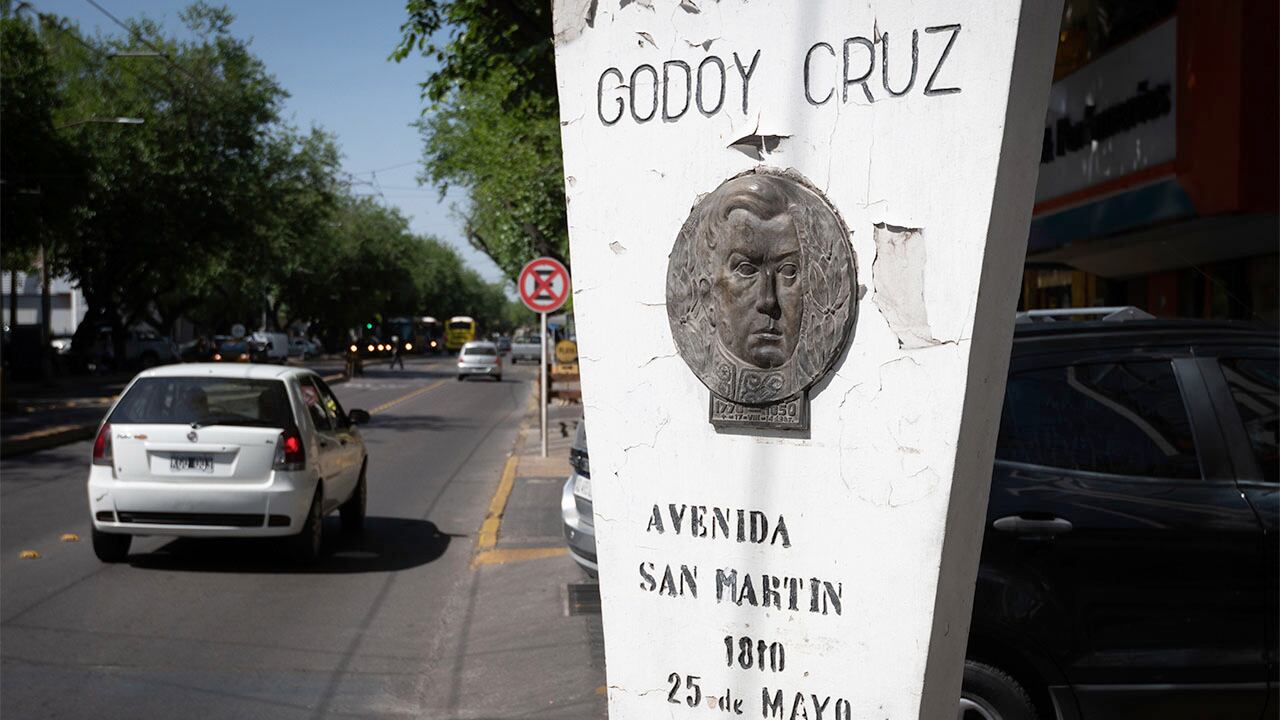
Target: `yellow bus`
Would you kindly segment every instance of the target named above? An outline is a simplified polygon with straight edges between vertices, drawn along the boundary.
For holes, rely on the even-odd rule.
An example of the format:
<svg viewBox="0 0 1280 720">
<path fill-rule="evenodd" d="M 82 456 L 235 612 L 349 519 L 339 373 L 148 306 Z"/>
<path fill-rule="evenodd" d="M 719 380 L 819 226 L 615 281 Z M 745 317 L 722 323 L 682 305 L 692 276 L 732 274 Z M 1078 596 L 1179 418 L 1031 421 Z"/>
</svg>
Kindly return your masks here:
<svg viewBox="0 0 1280 720">
<path fill-rule="evenodd" d="M 476 331 L 476 323 L 474 319 L 468 316 L 456 316 L 449 319 L 446 327 L 445 336 L 446 349 L 458 351 L 467 343 L 475 339 Z"/>
</svg>

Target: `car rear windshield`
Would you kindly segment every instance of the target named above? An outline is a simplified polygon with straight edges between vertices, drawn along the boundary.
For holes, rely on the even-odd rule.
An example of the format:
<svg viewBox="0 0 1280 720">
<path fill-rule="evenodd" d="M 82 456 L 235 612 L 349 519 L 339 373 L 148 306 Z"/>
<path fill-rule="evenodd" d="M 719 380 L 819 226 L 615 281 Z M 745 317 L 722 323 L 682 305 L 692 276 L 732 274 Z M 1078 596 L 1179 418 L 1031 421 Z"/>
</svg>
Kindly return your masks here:
<svg viewBox="0 0 1280 720">
<path fill-rule="evenodd" d="M 467 347 L 463 349 L 463 356 L 492 356 L 496 355 L 496 348 L 493 346 L 476 346 L 474 347 Z"/>
<path fill-rule="evenodd" d="M 152 377 L 138 380 L 121 400 L 109 418 L 109 422 L 120 424 L 142 423 L 153 424 L 236 425 L 286 428 L 293 425 L 284 383 L 278 380 L 260 380 L 236 378 L 190 377 Z"/>
</svg>

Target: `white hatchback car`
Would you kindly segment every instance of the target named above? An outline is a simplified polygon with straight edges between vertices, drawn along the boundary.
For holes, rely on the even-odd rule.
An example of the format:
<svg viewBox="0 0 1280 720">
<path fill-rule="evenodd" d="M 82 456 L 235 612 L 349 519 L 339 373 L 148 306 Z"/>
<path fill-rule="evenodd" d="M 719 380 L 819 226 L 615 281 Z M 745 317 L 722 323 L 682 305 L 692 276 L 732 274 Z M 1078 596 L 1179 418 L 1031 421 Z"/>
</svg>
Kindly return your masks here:
<svg viewBox="0 0 1280 720">
<path fill-rule="evenodd" d="M 126 560 L 133 535 L 204 537 L 292 536 L 293 554 L 307 562 L 320 555 L 323 515 L 337 508 L 345 530 L 359 530 L 363 527 L 367 499 L 366 450 L 356 426 L 368 422 L 370 414 L 361 410 L 344 411 L 327 384 L 311 370 L 258 365 L 184 364 L 146 370 L 134 378 L 105 417 L 95 439 L 88 486 L 94 552 L 104 563 Z"/>
</svg>

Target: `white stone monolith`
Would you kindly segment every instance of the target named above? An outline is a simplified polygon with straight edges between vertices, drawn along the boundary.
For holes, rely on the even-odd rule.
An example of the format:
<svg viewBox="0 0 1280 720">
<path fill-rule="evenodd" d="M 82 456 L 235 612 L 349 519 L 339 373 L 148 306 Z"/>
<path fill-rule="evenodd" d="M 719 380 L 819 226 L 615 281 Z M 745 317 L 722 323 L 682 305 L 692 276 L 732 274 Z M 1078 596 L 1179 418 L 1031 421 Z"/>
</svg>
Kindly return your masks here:
<svg viewBox="0 0 1280 720">
<path fill-rule="evenodd" d="M 1059 0 L 921 1 L 883 4 L 784 0 L 556 0 L 556 54 L 580 368 L 589 440 L 611 720 L 737 716 L 757 718 L 955 718 L 993 456 L 1061 8 Z"/>
</svg>

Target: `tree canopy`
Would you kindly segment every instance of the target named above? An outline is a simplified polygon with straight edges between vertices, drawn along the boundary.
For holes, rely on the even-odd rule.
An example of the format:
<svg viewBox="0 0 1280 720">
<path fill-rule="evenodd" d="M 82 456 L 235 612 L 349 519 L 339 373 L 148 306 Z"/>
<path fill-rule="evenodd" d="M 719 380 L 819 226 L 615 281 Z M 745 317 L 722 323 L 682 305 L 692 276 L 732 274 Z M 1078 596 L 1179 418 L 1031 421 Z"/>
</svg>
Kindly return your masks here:
<svg viewBox="0 0 1280 720">
<path fill-rule="evenodd" d="M 399 59 L 421 52 L 439 65 L 421 84 L 426 107 L 419 126 L 424 140 L 422 181 L 445 191 L 454 184 L 467 190 L 466 226 L 469 241 L 492 259 L 512 280 L 527 261 L 544 254 L 568 263 L 568 244 L 550 6 L 545 0 L 508 0 L 497 3 L 481 0 L 408 0 L 401 40 L 392 57 Z"/>
<path fill-rule="evenodd" d="M 181 13 L 186 32 L 174 36 L 146 17 L 124 20 L 119 34 L 89 36 L 63 18 L 0 5 L 3 35 L 4 261 L 7 269 L 30 267 L 32 249 L 41 244 L 57 266 L 78 282 L 90 306 L 89 323 L 121 327 L 144 321 L 167 333 L 181 317 L 212 333 L 236 323 L 285 326 L 295 321 L 316 322 L 337 332 L 380 315 L 468 314 L 502 323 L 507 303 L 500 288 L 485 283 L 446 243 L 413 234 L 402 214 L 368 197 L 356 197 L 340 168 L 340 151 L 333 137 L 320 128 L 298 129 L 281 119 L 287 94 L 244 40 L 232 32 L 234 18 L 226 9 L 197 2 Z"/>
</svg>

